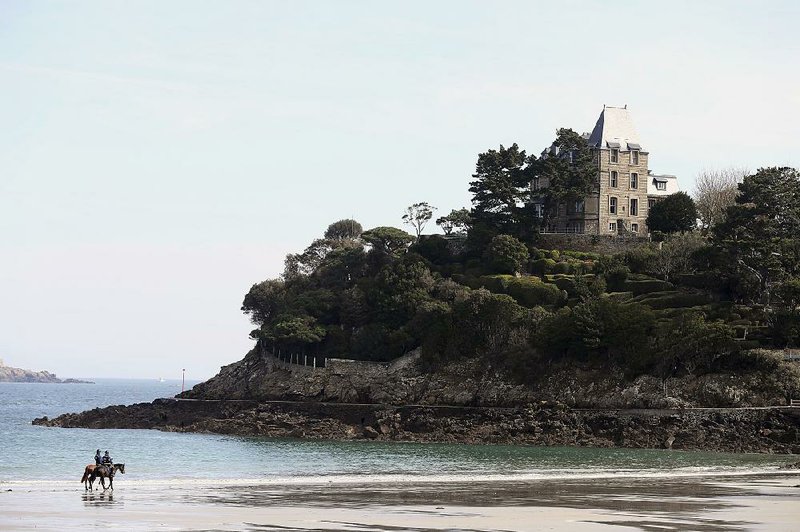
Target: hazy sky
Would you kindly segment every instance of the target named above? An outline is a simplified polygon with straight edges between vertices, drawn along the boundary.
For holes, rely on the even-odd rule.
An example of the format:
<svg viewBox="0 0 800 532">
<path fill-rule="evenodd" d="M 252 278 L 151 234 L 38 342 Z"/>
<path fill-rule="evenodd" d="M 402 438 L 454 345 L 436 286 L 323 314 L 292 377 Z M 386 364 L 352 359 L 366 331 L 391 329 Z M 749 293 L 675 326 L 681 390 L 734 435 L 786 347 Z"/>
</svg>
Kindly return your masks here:
<svg viewBox="0 0 800 532">
<path fill-rule="evenodd" d="M 365 226 L 398 225 L 405 205 L 426 200 L 444 212 L 469 205 L 468 183 L 478 152 L 512 142 L 537 153 L 551 141 L 558 126 L 590 131 L 604 105 L 629 105 L 654 171 L 678 174 L 682 188 L 690 190 L 694 175 L 704 167 L 800 165 L 800 2 L 436 2 L 36 1 L 0 1 L 0 356 L 10 365 L 55 371 L 61 376 L 179 377 L 206 378 L 247 352 L 251 326 L 239 310 L 243 295 L 253 283 L 280 273 L 284 254 L 300 250 L 337 218 L 354 217 Z"/>
</svg>

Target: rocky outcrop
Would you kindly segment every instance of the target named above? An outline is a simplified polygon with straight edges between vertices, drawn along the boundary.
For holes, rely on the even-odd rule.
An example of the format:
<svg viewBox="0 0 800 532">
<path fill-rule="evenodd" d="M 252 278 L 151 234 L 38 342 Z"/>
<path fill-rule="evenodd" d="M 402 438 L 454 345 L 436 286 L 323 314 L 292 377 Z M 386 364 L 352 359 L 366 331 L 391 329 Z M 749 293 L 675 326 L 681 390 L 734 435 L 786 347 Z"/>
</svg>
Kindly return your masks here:
<svg viewBox="0 0 800 532">
<path fill-rule="evenodd" d="M 0 382 L 22 382 L 45 383 L 91 383 L 88 381 L 83 381 L 75 379 L 70 379 L 62 380 L 56 377 L 56 375 L 47 371 L 34 371 L 6 366 L 0 359 Z"/>
<path fill-rule="evenodd" d="M 614 370 L 550 366 L 533 378 L 521 379 L 498 373 L 479 360 L 461 360 L 430 373 L 420 362 L 418 353 L 411 353 L 388 364 L 328 359 L 323 369 L 282 362 L 266 352 L 252 351 L 242 360 L 222 368 L 218 375 L 176 398 L 128 406 L 116 406 L 34 420 L 34 424 L 46 426 L 100 428 L 135 428 L 261 436 L 344 440 L 351 439 L 412 441 L 689 449 L 737 452 L 800 453 L 800 408 L 730 408 L 690 409 L 695 405 L 725 407 L 762 406 L 786 403 L 780 383 L 773 385 L 759 375 L 709 375 L 698 378 L 671 379 L 668 384 L 647 375 L 630 381 Z"/>
<path fill-rule="evenodd" d="M 313 368 L 279 361 L 267 352 L 253 350 L 240 361 L 222 368 L 218 375 L 183 394 L 185 398 L 280 400 L 365 403 L 511 407 L 545 400 L 579 408 L 627 409 L 646 408 L 782 406 L 787 404 L 788 384 L 760 373 L 716 374 L 670 379 L 666 384 L 656 377 L 644 375 L 630 381 L 613 368 L 587 368 L 575 365 L 547 366 L 540 372 L 522 379 L 497 372 L 478 359 L 464 359 L 439 368 L 435 372 L 427 371 L 419 362 L 419 353 L 413 352 L 387 364 L 330 359 L 326 368 Z"/>
<path fill-rule="evenodd" d="M 33 424 L 46 426 L 104 428 L 143 428 L 187 432 L 207 432 L 236 435 L 344 440 L 359 439 L 396 441 L 487 443 L 644 448 L 664 448 L 732 452 L 800 453 L 800 409 L 604 410 L 575 410 L 559 404 L 540 403 L 519 408 L 416 406 L 276 401 L 272 402 L 204 400 L 159 400 L 125 407 L 117 406 L 60 416 L 54 419 L 39 418 Z"/>
</svg>

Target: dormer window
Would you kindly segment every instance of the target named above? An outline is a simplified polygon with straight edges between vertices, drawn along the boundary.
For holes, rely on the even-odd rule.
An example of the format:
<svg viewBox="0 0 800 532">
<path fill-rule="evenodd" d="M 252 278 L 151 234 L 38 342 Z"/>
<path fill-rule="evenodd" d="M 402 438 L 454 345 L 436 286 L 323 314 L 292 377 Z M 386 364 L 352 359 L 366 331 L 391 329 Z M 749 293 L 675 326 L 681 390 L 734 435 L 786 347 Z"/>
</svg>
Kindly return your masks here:
<svg viewBox="0 0 800 532">
<path fill-rule="evenodd" d="M 638 150 L 631 150 L 630 153 L 630 164 L 633 165 L 638 165 L 639 163 L 639 154 Z"/>
<path fill-rule="evenodd" d="M 656 186 L 656 189 L 662 191 L 666 191 L 666 185 L 667 185 L 666 181 L 657 181 L 655 182 Z"/>
<path fill-rule="evenodd" d="M 610 162 L 613 163 L 618 163 L 619 155 L 619 150 L 617 149 L 611 149 L 610 152 Z"/>
</svg>

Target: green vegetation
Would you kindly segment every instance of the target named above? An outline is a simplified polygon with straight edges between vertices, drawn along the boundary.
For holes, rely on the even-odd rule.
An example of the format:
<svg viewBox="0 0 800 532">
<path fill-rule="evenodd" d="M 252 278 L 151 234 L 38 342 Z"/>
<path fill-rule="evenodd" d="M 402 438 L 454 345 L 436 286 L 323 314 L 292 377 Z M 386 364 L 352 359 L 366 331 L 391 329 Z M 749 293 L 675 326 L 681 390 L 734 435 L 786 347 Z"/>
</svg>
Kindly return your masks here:
<svg viewBox="0 0 800 532">
<path fill-rule="evenodd" d="M 646 223 L 651 231 L 665 233 L 687 232 L 695 229 L 698 216 L 696 207 L 694 202 L 690 196 L 684 192 L 677 192 L 666 197 L 651 207 L 649 211 Z"/>
<path fill-rule="evenodd" d="M 520 205 L 522 185 L 539 162 L 514 146 L 481 154 L 470 190 L 476 195 L 472 212 L 456 211 L 436 221 L 450 236 L 413 236 L 395 227 L 378 227 L 365 231 L 353 220 L 336 221 L 301 253 L 288 255 L 283 276 L 254 285 L 244 299 L 243 308 L 256 326 L 251 336 L 271 351 L 367 360 L 388 361 L 418 347 L 429 366 L 468 357 L 481 357 L 488 367 L 511 370 L 520 379 L 530 378 L 542 364 L 561 361 L 620 368 L 628 377 L 647 373 L 663 379 L 721 371 L 742 371 L 771 364 L 763 355 L 748 355 L 750 348 L 800 346 L 800 174 L 791 168 L 767 168 L 743 179 L 736 202 L 707 237 L 682 225 L 660 243 L 632 243 L 612 253 L 537 248 L 537 235 L 522 228 L 527 213 Z M 563 179 L 563 190 L 581 190 L 582 176 L 548 162 L 553 179 Z M 409 220 L 429 221 L 433 212 L 425 202 L 410 207 Z M 460 239 L 451 232 L 465 229 L 468 233 Z M 571 134 L 561 132 L 568 150 Z"/>
</svg>

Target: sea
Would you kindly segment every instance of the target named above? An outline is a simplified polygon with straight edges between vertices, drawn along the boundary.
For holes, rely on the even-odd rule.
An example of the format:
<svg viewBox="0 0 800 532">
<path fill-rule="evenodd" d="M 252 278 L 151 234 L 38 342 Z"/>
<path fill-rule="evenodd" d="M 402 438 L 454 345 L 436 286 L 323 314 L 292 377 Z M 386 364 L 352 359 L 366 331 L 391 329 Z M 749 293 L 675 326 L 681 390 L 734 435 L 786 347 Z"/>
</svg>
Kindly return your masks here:
<svg viewBox="0 0 800 532">
<path fill-rule="evenodd" d="M 352 441 L 317 441 L 120 429 L 68 429 L 33 426 L 32 419 L 112 405 L 125 405 L 173 396 L 181 390 L 180 380 L 94 379 L 94 384 L 0 383 L 0 488 L 39 482 L 75 483 L 76 490 L 85 465 L 92 463 L 95 449 L 108 450 L 116 463 L 126 463 L 126 475 L 117 478 L 114 484 L 134 484 L 138 482 L 208 482 L 280 484 L 334 482 L 338 484 L 448 482 L 555 479 L 650 478 L 688 476 L 745 475 L 773 472 L 781 465 L 797 460 L 791 456 L 762 454 L 731 454 L 666 450 L 620 449 Z"/>
</svg>

